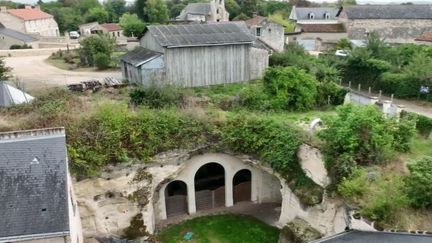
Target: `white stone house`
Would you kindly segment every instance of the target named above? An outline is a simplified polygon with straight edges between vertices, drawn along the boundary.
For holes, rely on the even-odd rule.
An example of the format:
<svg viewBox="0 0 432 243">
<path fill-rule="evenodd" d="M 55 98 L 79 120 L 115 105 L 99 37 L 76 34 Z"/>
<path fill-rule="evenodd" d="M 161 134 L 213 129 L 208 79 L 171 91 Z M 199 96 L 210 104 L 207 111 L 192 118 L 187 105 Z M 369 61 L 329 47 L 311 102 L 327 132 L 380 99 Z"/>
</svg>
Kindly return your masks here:
<svg viewBox="0 0 432 243">
<path fill-rule="evenodd" d="M 59 31 L 58 25 L 53 16 L 45 12 L 41 11 L 39 7 L 32 8 L 31 6 L 27 6 L 23 9 L 8 9 L 5 7 L 0 7 L 0 23 L 4 25 L 7 28 L 28 34 L 33 34 L 45 37 L 56 37 L 60 36 Z"/>
<path fill-rule="evenodd" d="M 347 35 L 344 26 L 338 22 L 337 14 L 342 10 L 338 8 L 305 7 L 293 7 L 289 19 L 296 23 L 295 32 L 286 35 L 285 43 L 297 43 L 303 46 L 307 51 L 321 51 L 330 47 L 342 38 L 347 38 Z"/>
<path fill-rule="evenodd" d="M 80 217 L 72 186 L 71 178 L 69 174 L 67 157 L 65 132 L 63 128 L 50 128 L 43 129 L 0 133 L 0 206 L 0 242 L 53 243 L 82 243 L 83 240 Z"/>
<path fill-rule="evenodd" d="M 246 25 L 247 25 L 251 32 L 257 39 L 261 41 L 272 49 L 278 52 L 282 52 L 284 49 L 285 41 L 284 32 L 284 28 L 283 26 L 272 21 L 265 17 L 259 16 L 257 15 L 250 19 L 245 21 Z"/>
<path fill-rule="evenodd" d="M 178 21 L 183 21 L 204 22 L 220 22 L 229 21 L 229 14 L 225 8 L 225 4 L 224 0 L 212 0 L 207 3 L 190 3 L 182 10 L 180 14 L 176 19 Z"/>
</svg>

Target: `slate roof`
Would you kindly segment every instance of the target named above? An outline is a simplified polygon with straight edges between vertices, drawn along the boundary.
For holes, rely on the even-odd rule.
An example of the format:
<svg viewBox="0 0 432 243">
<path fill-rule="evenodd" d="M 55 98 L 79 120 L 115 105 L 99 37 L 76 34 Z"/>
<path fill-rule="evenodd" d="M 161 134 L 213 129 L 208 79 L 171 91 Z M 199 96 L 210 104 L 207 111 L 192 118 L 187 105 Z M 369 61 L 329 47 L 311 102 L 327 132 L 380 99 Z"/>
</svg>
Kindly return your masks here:
<svg viewBox="0 0 432 243">
<path fill-rule="evenodd" d="M 64 128 L 59 128 L 46 129 L 0 133 L 0 242 L 11 241 L 18 236 L 23 237 L 37 234 L 46 235 L 69 235 L 67 180 L 67 159 Z"/>
<path fill-rule="evenodd" d="M 300 26 L 303 32 L 308 33 L 341 33 L 345 32 L 345 30 L 343 24 L 304 24 Z"/>
<path fill-rule="evenodd" d="M 31 8 L 33 9 L 8 9 L 7 12 L 15 16 L 24 20 L 34 20 L 48 18 L 52 18 L 53 16 L 41 10 L 36 8 Z"/>
<path fill-rule="evenodd" d="M 157 57 L 162 55 L 162 53 L 151 51 L 151 50 L 140 47 L 130 52 L 129 52 L 122 56 L 120 60 L 127 63 L 131 64 L 137 67 Z"/>
<path fill-rule="evenodd" d="M 177 19 L 186 19 L 187 14 L 194 14 L 207 15 L 210 13 L 211 9 L 210 3 L 189 3 L 181 12 Z"/>
<path fill-rule="evenodd" d="M 18 40 L 25 42 L 29 42 L 36 41 L 37 39 L 31 36 L 8 28 L 2 27 L 0 27 L 0 34 L 2 34 Z"/>
<path fill-rule="evenodd" d="M 337 20 L 336 14 L 337 15 L 340 9 L 336 8 L 322 8 L 316 7 L 318 8 L 308 7 L 296 7 L 295 9 L 296 19 L 299 20 L 309 20 L 309 13 L 314 13 L 314 19 L 312 20 Z M 325 14 L 327 13 L 331 14 L 329 19 L 325 19 Z"/>
<path fill-rule="evenodd" d="M 176 47 L 201 46 L 223 45 L 236 44 L 249 44 L 253 42 L 255 38 L 251 35 L 244 22 L 226 22 L 222 23 L 193 24 L 177 25 L 158 25 L 148 26 L 148 30 L 150 33 L 161 46 L 169 48 Z"/>
<path fill-rule="evenodd" d="M 33 100 L 35 98 L 30 95 L 20 90 L 9 85 L 4 81 L 0 81 L 0 107 L 7 107 L 18 104 L 27 103 Z"/>
<path fill-rule="evenodd" d="M 315 243 L 347 243 L 345 242 L 354 243 L 414 243 L 428 243 L 432 242 L 432 234 L 418 234 L 402 233 L 382 232 L 374 231 L 376 232 L 371 232 L 352 230 L 354 231 L 344 232 L 336 235 L 313 241 Z"/>
<path fill-rule="evenodd" d="M 360 5 L 356 6 L 345 7 L 344 11 L 349 19 L 432 19 L 432 5 Z"/>
</svg>

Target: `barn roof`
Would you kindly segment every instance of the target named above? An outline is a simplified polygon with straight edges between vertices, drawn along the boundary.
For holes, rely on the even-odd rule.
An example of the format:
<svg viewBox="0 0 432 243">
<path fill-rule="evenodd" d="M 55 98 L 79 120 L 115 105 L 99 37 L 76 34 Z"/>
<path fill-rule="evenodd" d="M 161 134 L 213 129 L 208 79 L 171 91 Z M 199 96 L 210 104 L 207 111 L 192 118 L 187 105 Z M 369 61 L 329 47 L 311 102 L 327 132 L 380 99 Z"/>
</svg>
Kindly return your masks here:
<svg viewBox="0 0 432 243">
<path fill-rule="evenodd" d="M 105 29 L 109 32 L 121 30 L 123 29 L 116 23 L 106 23 L 104 24 L 99 24 L 99 26 Z"/>
<path fill-rule="evenodd" d="M 162 53 L 156 52 L 150 50 L 145 48 L 140 47 L 136 49 L 123 55 L 120 60 L 127 63 L 131 64 L 137 67 L 153 59 L 162 55 Z"/>
<path fill-rule="evenodd" d="M 376 232 L 365 231 L 351 230 L 353 231 L 343 232 L 339 234 L 327 237 L 312 242 L 315 243 L 342 243 L 346 242 L 355 243 L 362 243 L 366 242 L 371 243 L 428 243 L 432 242 L 432 235 L 403 233 L 384 232 L 374 231 Z"/>
<path fill-rule="evenodd" d="M 159 25 L 149 26 L 148 30 L 151 34 L 161 46 L 169 48 L 176 47 L 201 46 L 223 45 L 238 44 L 251 44 L 254 40 L 254 36 L 251 35 L 247 28 L 246 24 L 243 22 L 226 22 L 222 23 L 193 24 L 177 25 Z"/>
<path fill-rule="evenodd" d="M 194 14 L 207 15 L 210 13 L 211 9 L 210 3 L 189 3 L 181 12 L 177 19 L 186 19 L 188 13 L 189 14 Z"/>
<path fill-rule="evenodd" d="M 22 240 L 37 235 L 42 236 L 64 236 L 69 234 L 67 179 L 67 161 L 65 135 L 64 128 L 47 129 L 0 133 L 0 206 L 0 242 L 7 241 L 12 241 L 18 237 Z"/>
<path fill-rule="evenodd" d="M 266 20 L 266 17 L 261 16 L 257 15 L 250 19 L 246 20 L 245 19 L 245 24 L 250 27 L 251 26 L 259 25 L 262 21 Z"/>
<path fill-rule="evenodd" d="M 29 42 L 36 41 L 37 39 L 29 35 L 7 28 L 3 27 L 5 26 L 0 26 L 0 34 L 2 34 L 21 41 L 25 42 Z"/>
<path fill-rule="evenodd" d="M 346 13 L 348 19 L 432 19 L 432 5 L 360 5 L 347 7 L 344 10 Z"/>
</svg>

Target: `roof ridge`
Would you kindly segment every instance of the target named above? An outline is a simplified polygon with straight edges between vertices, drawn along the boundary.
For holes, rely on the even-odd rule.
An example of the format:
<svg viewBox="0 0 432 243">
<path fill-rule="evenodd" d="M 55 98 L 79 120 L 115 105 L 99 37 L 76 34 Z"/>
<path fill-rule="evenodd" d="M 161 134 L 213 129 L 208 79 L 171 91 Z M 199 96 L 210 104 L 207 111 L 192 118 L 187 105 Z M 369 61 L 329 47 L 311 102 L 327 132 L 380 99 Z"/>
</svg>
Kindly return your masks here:
<svg viewBox="0 0 432 243">
<path fill-rule="evenodd" d="M 35 129 L 27 130 L 12 131 L 6 132 L 0 132 L 0 141 L 5 140 L 11 140 L 27 138 L 34 137 L 40 137 L 45 136 L 43 137 L 50 136 L 54 136 L 65 135 L 65 128 L 63 127 L 54 127 L 52 128 Z"/>
</svg>

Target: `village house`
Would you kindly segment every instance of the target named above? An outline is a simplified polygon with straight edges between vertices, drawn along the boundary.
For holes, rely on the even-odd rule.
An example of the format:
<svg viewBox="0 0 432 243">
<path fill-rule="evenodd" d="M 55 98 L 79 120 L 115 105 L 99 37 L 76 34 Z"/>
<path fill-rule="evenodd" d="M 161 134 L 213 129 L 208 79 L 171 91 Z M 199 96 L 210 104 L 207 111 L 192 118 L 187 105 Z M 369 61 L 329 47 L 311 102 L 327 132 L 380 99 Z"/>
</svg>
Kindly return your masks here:
<svg viewBox="0 0 432 243">
<path fill-rule="evenodd" d="M 82 243 L 83 241 L 80 218 L 72 187 L 71 178 L 68 171 L 65 132 L 63 128 L 49 128 L 43 129 L 0 133 L 0 242 L 24 242 L 41 243 L 45 242 L 56 243 Z"/>
<path fill-rule="evenodd" d="M 432 5 L 359 5 L 357 6 L 350 6 L 343 9 L 338 15 L 340 23 L 343 23 L 350 39 L 359 40 L 366 39 L 369 33 L 376 32 L 389 43 L 412 43 L 416 41 L 414 40 L 423 34 L 423 33 L 432 31 Z"/>
<path fill-rule="evenodd" d="M 34 34 L 39 36 L 48 37 L 56 37 L 60 36 L 58 25 L 53 16 L 47 13 L 42 11 L 38 6 L 34 8 L 27 6 L 23 9 L 8 9 L 3 6 L 0 9 L 0 23 L 4 25 L 7 28 L 20 32 L 28 34 Z"/>
<path fill-rule="evenodd" d="M 271 49 L 278 52 L 283 52 L 285 43 L 284 36 L 284 27 L 268 19 L 268 18 L 257 15 L 250 19 L 245 21 L 246 25 L 247 25 L 251 32 L 257 39 L 262 42 Z"/>
<path fill-rule="evenodd" d="M 39 42 L 37 39 L 30 35 L 25 34 L 21 32 L 10 29 L 5 27 L 0 23 L 0 49 L 4 50 L 6 49 L 10 49 L 13 45 L 17 46 L 17 45 L 21 46 L 26 45 L 31 47 L 32 48 L 39 48 Z"/>
<path fill-rule="evenodd" d="M 339 8 L 325 8 L 293 7 L 289 18 L 296 23 L 295 32 L 287 35 L 286 36 L 286 43 L 297 43 L 303 46 L 307 51 L 321 51 L 333 47 L 337 41 L 343 38 L 347 38 L 347 35 L 343 25 L 338 22 L 337 15 L 340 10 Z"/>
<path fill-rule="evenodd" d="M 180 14 L 176 19 L 178 21 L 207 22 L 224 22 L 229 21 L 229 14 L 226 10 L 224 0 L 212 0 L 207 3 L 190 3 L 182 10 Z"/>
<path fill-rule="evenodd" d="M 268 52 L 263 49 L 253 47 L 255 39 L 250 33 L 244 22 L 225 22 L 225 23 L 169 25 L 162 25 L 148 26 L 148 30 L 140 40 L 141 49 L 129 53 L 121 58 L 121 66 L 123 77 L 131 82 L 146 85 L 153 83 L 160 84 L 168 84 L 187 87 L 200 86 L 240 82 L 261 78 L 268 64 Z"/>
</svg>

